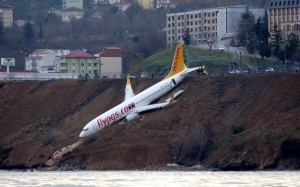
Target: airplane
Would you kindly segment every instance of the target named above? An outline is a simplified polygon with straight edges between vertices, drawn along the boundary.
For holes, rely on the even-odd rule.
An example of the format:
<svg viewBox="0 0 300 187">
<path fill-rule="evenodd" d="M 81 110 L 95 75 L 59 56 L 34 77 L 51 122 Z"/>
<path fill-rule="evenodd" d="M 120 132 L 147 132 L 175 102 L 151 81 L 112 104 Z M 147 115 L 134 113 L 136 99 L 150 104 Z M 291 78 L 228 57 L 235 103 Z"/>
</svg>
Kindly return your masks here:
<svg viewBox="0 0 300 187">
<path fill-rule="evenodd" d="M 199 69 L 199 67 L 191 68 L 187 68 L 184 63 L 183 50 L 182 44 L 178 44 L 176 47 L 172 64 L 171 68 L 168 74 L 159 82 L 138 94 L 136 96 L 132 89 L 130 82 L 130 77 L 131 76 L 127 75 L 127 81 L 125 91 L 125 97 L 124 101 L 120 104 L 111 109 L 95 118 L 86 125 L 85 126 L 79 136 L 81 138 L 89 136 L 97 132 L 107 126 L 114 124 L 124 118 L 128 121 L 132 120 L 138 117 L 140 113 L 149 110 L 163 108 L 173 102 L 175 98 L 181 94 L 184 90 L 179 90 L 164 102 L 163 103 L 151 104 L 154 101 L 158 99 L 172 90 L 191 72 Z"/>
</svg>

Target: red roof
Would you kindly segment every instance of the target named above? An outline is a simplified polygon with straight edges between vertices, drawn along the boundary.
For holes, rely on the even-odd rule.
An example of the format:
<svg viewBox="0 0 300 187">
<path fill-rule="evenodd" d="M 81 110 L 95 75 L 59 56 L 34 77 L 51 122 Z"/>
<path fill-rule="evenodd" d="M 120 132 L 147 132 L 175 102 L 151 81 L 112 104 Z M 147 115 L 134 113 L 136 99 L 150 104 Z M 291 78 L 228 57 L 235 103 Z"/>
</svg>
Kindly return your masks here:
<svg viewBox="0 0 300 187">
<path fill-rule="evenodd" d="M 121 48 L 115 47 L 107 47 L 105 48 L 104 48 L 103 52 L 98 55 L 101 57 L 122 57 L 122 53 Z"/>
<path fill-rule="evenodd" d="M 76 51 L 74 51 L 74 52 L 67 55 L 64 55 L 60 57 L 67 58 L 98 58 L 90 54 L 85 52 L 86 51 L 78 50 Z"/>
</svg>

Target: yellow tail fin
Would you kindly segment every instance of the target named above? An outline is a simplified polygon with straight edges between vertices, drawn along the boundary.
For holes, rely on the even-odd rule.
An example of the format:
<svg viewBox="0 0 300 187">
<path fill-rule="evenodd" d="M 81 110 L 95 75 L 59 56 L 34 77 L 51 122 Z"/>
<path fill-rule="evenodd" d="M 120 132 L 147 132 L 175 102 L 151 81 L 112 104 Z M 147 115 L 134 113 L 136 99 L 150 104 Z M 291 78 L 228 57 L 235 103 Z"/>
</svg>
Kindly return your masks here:
<svg viewBox="0 0 300 187">
<path fill-rule="evenodd" d="M 130 76 L 131 75 L 127 74 L 127 81 L 126 85 L 130 85 Z"/>
<path fill-rule="evenodd" d="M 183 48 L 182 44 L 178 44 L 176 48 L 173 60 L 172 66 L 170 72 L 168 74 L 163 80 L 168 78 L 184 70 L 185 68 L 183 53 L 183 49 L 181 48 Z"/>
</svg>

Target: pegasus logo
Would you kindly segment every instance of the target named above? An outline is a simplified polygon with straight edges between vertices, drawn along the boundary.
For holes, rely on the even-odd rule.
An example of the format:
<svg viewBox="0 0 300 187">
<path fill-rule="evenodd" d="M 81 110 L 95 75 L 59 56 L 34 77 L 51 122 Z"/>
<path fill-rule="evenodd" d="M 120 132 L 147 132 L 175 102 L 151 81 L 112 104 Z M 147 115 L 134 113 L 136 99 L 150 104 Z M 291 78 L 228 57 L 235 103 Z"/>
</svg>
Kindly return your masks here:
<svg viewBox="0 0 300 187">
<path fill-rule="evenodd" d="M 173 71 L 176 72 L 178 62 L 180 50 L 181 50 L 181 47 L 177 47 L 176 52 L 175 59 L 173 67 Z"/>
</svg>

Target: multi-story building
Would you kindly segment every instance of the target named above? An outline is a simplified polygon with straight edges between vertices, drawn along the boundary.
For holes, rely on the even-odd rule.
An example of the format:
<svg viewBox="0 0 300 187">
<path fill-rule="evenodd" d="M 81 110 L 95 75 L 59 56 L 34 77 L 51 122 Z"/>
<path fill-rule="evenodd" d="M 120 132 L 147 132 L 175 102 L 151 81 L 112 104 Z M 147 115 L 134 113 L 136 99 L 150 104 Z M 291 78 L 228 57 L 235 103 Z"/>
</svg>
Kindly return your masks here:
<svg viewBox="0 0 300 187">
<path fill-rule="evenodd" d="M 287 40 L 289 35 L 293 33 L 300 37 L 300 4 L 299 0 L 272 0 L 270 1 L 270 5 L 268 8 L 268 18 L 269 30 L 271 33 L 274 28 L 275 24 L 282 33 L 282 38 L 283 40 Z"/>
<path fill-rule="evenodd" d="M 170 47 L 174 46 L 183 41 L 183 36 L 185 31 L 189 28 L 190 35 L 199 40 L 206 41 L 206 40 L 217 41 L 221 40 L 224 36 L 229 35 L 235 35 L 237 28 L 237 24 L 240 18 L 240 14 L 246 11 L 245 10 L 246 6 L 239 5 L 237 6 L 233 6 L 213 8 L 195 10 L 193 11 L 177 13 L 167 14 L 167 23 L 166 27 L 167 39 L 167 45 Z M 249 9 L 254 15 L 256 20 L 264 15 L 266 9 L 262 8 L 249 7 Z"/>
<path fill-rule="evenodd" d="M 0 3 L 0 20 L 3 24 L 4 27 L 12 27 L 13 25 L 13 7 L 5 4 L 1 2 Z"/>
<path fill-rule="evenodd" d="M 81 9 L 76 8 L 72 7 L 73 8 L 68 8 L 61 11 L 61 13 L 62 21 L 67 22 L 71 21 L 71 19 L 81 19 L 84 15 L 84 11 Z"/>
<path fill-rule="evenodd" d="M 80 9 L 83 9 L 83 0 L 62 0 L 62 5 L 64 10 L 65 9 L 73 7 Z"/>
<path fill-rule="evenodd" d="M 99 64 L 100 64 L 99 60 L 94 56 L 86 52 L 81 50 L 77 50 L 72 53 L 60 57 L 59 62 L 60 66 L 59 67 L 59 72 L 64 73 L 73 73 L 75 74 L 80 73 L 84 77 L 87 73 L 88 74 L 90 78 L 94 78 L 94 76 L 99 75 L 100 69 L 101 69 Z"/>
<path fill-rule="evenodd" d="M 71 50 L 67 49 L 37 49 L 27 57 L 25 57 L 26 65 L 25 70 L 30 70 L 42 72 L 58 72 L 58 66 L 59 68 L 58 59 L 61 57 L 59 56 L 70 54 Z"/>
<path fill-rule="evenodd" d="M 96 56 L 99 58 L 101 65 L 101 77 L 114 78 L 118 78 L 122 76 L 122 52 L 120 48 L 116 47 L 107 47 L 102 50 L 104 51 L 100 53 L 95 55 Z"/>
<path fill-rule="evenodd" d="M 25 70 L 39 71 L 40 72 L 54 71 L 55 65 L 54 67 L 55 54 L 45 51 L 35 51 L 28 56 L 30 57 L 25 57 Z"/>
</svg>

